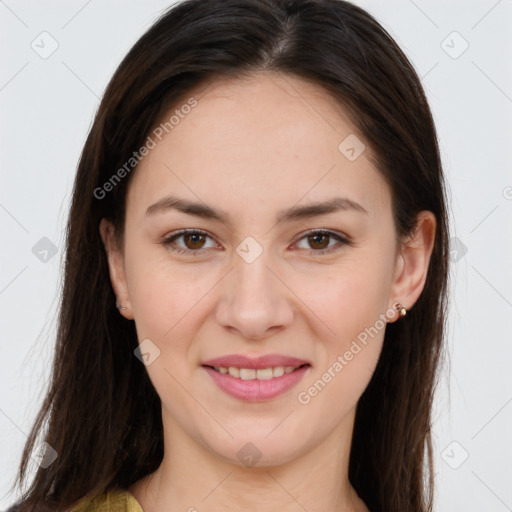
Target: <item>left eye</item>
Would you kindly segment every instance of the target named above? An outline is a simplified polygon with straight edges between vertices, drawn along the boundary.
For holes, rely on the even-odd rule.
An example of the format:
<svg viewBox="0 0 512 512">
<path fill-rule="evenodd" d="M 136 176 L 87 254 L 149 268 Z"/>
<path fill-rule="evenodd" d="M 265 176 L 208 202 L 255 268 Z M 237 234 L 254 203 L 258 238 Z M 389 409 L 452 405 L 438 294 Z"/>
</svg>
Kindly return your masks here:
<svg viewBox="0 0 512 512">
<path fill-rule="evenodd" d="M 207 233 L 201 230 L 190 229 L 177 232 L 166 238 L 161 242 L 164 246 L 169 247 L 170 250 L 179 254 L 186 254 L 193 255 L 206 248 L 204 246 L 206 238 L 211 238 Z M 346 238 L 333 232 L 324 230 L 315 230 L 307 233 L 300 238 L 299 241 L 305 240 L 310 245 L 311 249 L 305 248 L 313 253 L 320 254 L 329 253 L 344 245 L 350 245 L 350 241 Z M 185 246 L 176 246 L 175 240 L 182 238 Z M 333 239 L 339 243 L 329 244 Z M 215 244 L 209 248 L 215 247 Z M 294 245 L 298 245 L 297 241 Z"/>
<path fill-rule="evenodd" d="M 306 240 L 313 248 L 313 252 L 322 254 L 330 252 L 340 247 L 336 246 L 349 245 L 350 243 L 348 239 L 331 231 L 317 230 L 305 234 L 300 240 Z M 334 239 L 339 242 L 329 246 L 329 241 Z"/>
</svg>

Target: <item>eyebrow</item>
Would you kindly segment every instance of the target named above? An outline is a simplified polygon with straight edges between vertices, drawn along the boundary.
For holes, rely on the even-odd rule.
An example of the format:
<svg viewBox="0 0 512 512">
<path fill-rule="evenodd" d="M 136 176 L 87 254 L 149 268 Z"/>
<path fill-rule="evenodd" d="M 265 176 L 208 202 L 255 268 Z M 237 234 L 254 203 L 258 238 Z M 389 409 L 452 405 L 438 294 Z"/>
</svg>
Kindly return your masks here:
<svg viewBox="0 0 512 512">
<path fill-rule="evenodd" d="M 324 202 L 318 202 L 303 206 L 296 206 L 283 210 L 277 214 L 276 222 L 284 222 L 309 218 L 340 211 L 350 210 L 366 214 L 368 214 L 367 210 L 359 203 L 350 199 L 341 197 L 336 197 Z M 166 196 L 147 208 L 146 216 L 150 216 L 158 213 L 162 213 L 173 209 L 187 214 L 218 221 L 229 225 L 229 215 L 225 212 L 202 203 L 195 202 L 173 196 Z"/>
</svg>

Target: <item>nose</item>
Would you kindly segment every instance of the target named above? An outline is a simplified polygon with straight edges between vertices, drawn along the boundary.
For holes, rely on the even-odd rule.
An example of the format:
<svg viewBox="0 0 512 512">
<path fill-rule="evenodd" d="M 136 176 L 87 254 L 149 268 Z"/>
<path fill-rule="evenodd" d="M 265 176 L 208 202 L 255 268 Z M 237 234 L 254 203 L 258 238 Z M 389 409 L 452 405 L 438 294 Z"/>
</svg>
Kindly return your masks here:
<svg viewBox="0 0 512 512">
<path fill-rule="evenodd" d="M 221 326 L 247 340 L 262 340 L 280 330 L 284 329 L 292 323 L 294 317 L 293 294 L 286 285 L 286 281 L 274 267 L 264 251 L 256 260 L 249 263 L 237 254 L 234 255 L 234 267 L 223 281 L 222 294 L 216 309 L 216 320 Z"/>
</svg>

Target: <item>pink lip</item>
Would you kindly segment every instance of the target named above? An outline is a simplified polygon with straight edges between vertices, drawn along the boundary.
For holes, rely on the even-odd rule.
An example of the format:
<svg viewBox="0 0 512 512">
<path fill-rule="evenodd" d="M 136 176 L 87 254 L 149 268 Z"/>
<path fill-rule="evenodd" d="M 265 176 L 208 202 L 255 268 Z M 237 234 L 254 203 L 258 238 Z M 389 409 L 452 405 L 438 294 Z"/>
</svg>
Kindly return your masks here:
<svg viewBox="0 0 512 512">
<path fill-rule="evenodd" d="M 275 354 L 271 354 L 253 358 L 238 354 L 230 355 L 207 360 L 202 365 L 219 388 L 230 396 L 242 400 L 256 402 L 271 399 L 285 392 L 297 384 L 302 378 L 311 365 L 309 362 L 298 358 Z M 261 369 L 290 365 L 298 368 L 292 372 L 267 380 L 261 380 L 254 379 L 244 380 L 222 373 L 210 367 L 230 367 Z"/>
<path fill-rule="evenodd" d="M 261 402 L 275 397 L 285 392 L 297 384 L 303 377 L 309 366 L 303 366 L 290 373 L 267 380 L 256 380 L 258 379 L 243 380 L 232 376 L 228 374 L 223 374 L 216 370 L 210 367 L 204 367 L 218 387 L 227 394 L 235 398 L 251 402 Z"/>
<path fill-rule="evenodd" d="M 292 366 L 297 367 L 306 364 L 311 364 L 307 361 L 292 357 L 276 354 L 271 354 L 253 358 L 238 354 L 233 354 L 208 360 L 202 363 L 203 366 L 227 367 L 231 366 L 241 368 L 266 369 L 264 368 L 283 366 Z"/>
</svg>

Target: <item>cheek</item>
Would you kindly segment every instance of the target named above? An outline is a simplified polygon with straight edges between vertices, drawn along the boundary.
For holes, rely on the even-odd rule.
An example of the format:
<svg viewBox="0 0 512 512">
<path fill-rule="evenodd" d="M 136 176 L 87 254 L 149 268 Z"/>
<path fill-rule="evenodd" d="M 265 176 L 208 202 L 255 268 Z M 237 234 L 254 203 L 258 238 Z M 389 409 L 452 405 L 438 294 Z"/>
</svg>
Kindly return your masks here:
<svg viewBox="0 0 512 512">
<path fill-rule="evenodd" d="M 387 323 L 386 294 L 386 287 L 374 279 L 375 275 L 366 273 L 360 274 L 354 271 L 333 281 L 323 299 L 324 307 L 320 316 L 335 334 L 318 340 L 316 352 L 318 363 L 298 391 L 297 400 L 312 416 L 326 418 L 325 428 L 334 427 L 354 408 L 372 377 L 380 355 Z"/>
<path fill-rule="evenodd" d="M 207 302 L 207 293 L 214 285 L 213 276 L 204 275 L 200 280 L 193 274 L 191 266 L 184 270 L 176 266 L 172 267 L 168 262 L 134 258 L 130 263 L 128 284 L 138 340 L 141 344 L 147 339 L 151 340 L 150 346 L 158 355 L 146 368 L 151 381 L 162 401 L 164 407 L 170 410 L 185 423 L 194 415 L 189 409 L 195 405 L 181 387 L 189 381 L 191 372 L 196 371 L 197 349 L 193 343 L 194 335 L 205 314 L 204 307 Z"/>
<path fill-rule="evenodd" d="M 387 309 L 390 285 L 390 258 L 381 258 L 378 251 L 359 252 L 357 260 L 345 261 L 343 266 L 329 273 L 324 281 L 328 284 L 323 290 L 309 296 L 310 303 L 324 323 L 329 326 L 330 335 L 319 340 L 317 346 L 320 364 L 315 368 L 310 379 L 300 388 L 304 393 L 302 401 L 299 395 L 299 402 L 303 404 L 314 402 L 319 414 L 325 413 L 336 404 L 336 415 L 345 413 L 354 406 L 370 380 L 379 358 L 382 347 L 387 321 L 391 318 Z"/>
<path fill-rule="evenodd" d="M 186 383 L 197 370 L 197 362 L 201 356 L 201 345 L 195 342 L 199 332 L 211 313 L 212 302 L 211 297 L 222 276 L 218 272 L 201 270 L 198 265 L 172 265 L 164 258 L 151 260 L 145 259 L 137 260 L 133 258 L 130 268 L 129 291 L 134 314 L 137 336 L 140 343 L 148 338 L 157 348 L 158 358 L 146 369 L 160 397 L 173 397 L 177 408 L 184 406 L 186 400 L 178 383 Z"/>
<path fill-rule="evenodd" d="M 202 273 L 193 265 L 181 265 L 171 264 L 166 257 L 159 254 L 155 257 L 154 253 L 135 255 L 127 262 L 127 276 L 130 298 L 138 329 L 146 337 L 155 336 L 163 341 L 171 339 L 182 327 L 183 321 L 188 319 L 187 315 L 194 315 L 202 300 L 215 283 L 215 276 L 210 273 Z"/>
<path fill-rule="evenodd" d="M 327 360 L 321 370 L 340 375 L 339 381 L 347 381 L 342 384 L 345 393 L 350 394 L 351 389 L 362 392 L 361 386 L 365 387 L 364 382 L 369 379 L 379 358 L 386 326 L 386 297 L 385 289 L 379 287 L 374 281 L 358 279 L 355 273 L 345 280 L 340 280 L 341 291 L 333 292 L 331 304 L 328 311 L 330 315 L 325 319 L 336 333 L 324 342 Z M 329 376 L 324 377 L 329 381 Z"/>
<path fill-rule="evenodd" d="M 336 341 L 332 345 L 332 349 L 342 347 L 364 329 L 373 325 L 380 315 L 386 312 L 389 296 L 391 281 L 390 277 L 391 267 L 390 263 L 375 255 L 373 251 L 361 251 L 356 258 L 344 260 L 341 264 L 333 266 L 328 272 L 320 273 L 315 276 L 310 276 L 303 282 L 306 286 L 301 292 L 307 299 L 307 303 L 318 316 L 330 329 L 331 334 L 330 339 Z M 324 283 L 323 287 L 317 284 Z"/>
<path fill-rule="evenodd" d="M 312 378 L 302 386 L 297 395 L 297 401 L 307 414 L 313 417 L 324 418 L 325 424 L 323 428 L 333 428 L 341 422 L 354 408 L 370 381 L 375 369 L 382 346 L 384 329 L 372 338 L 363 343 L 356 339 L 335 352 L 329 360 L 329 364 L 322 368 L 318 368 Z"/>
</svg>

